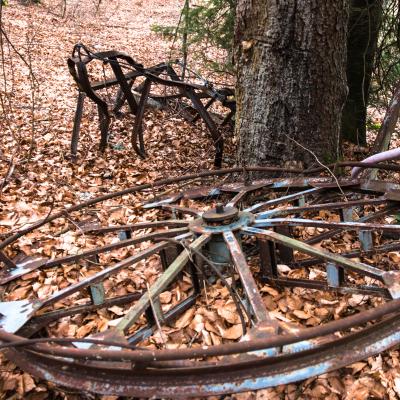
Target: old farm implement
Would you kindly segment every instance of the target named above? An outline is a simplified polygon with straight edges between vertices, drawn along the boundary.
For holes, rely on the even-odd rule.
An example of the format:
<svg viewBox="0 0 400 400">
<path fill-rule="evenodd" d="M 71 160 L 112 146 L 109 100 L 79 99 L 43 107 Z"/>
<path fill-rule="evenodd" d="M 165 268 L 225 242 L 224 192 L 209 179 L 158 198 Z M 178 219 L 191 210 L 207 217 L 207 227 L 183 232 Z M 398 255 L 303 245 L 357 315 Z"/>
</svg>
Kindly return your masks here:
<svg viewBox="0 0 400 400">
<path fill-rule="evenodd" d="M 4 292 L 0 308 L 0 340 L 7 357 L 29 373 L 65 386 L 96 393 L 138 396 L 185 397 L 253 390 L 296 381 L 327 372 L 383 351 L 400 342 L 400 272 L 387 255 L 400 250 L 400 225 L 396 224 L 400 203 L 400 185 L 380 180 L 343 179 L 309 176 L 306 171 L 285 179 L 268 178 L 269 174 L 283 170 L 265 167 L 249 167 L 218 170 L 161 180 L 97 198 L 65 209 L 3 240 L 0 245 L 3 268 L 0 279 Z M 225 300 L 234 308 L 233 319 L 192 328 L 178 321 L 192 309 L 192 317 L 202 307 L 204 315 L 214 314 L 215 287 L 225 288 Z M 57 286 L 40 298 L 28 291 L 23 299 L 10 301 L 10 296 L 26 276 L 34 271 Z M 269 293 L 295 295 L 308 316 L 279 312 L 278 297 L 268 297 Z M 59 328 L 94 319 L 98 315 L 107 321 L 100 329 L 96 324 L 83 335 L 69 335 Z M 341 313 L 314 314 L 321 304 L 332 304 L 344 299 Z M 124 209 L 131 219 L 108 225 L 104 223 L 116 209 Z M 54 239 L 73 236 L 74 250 L 66 253 L 54 244 Z M 20 247 L 30 239 L 33 253 L 19 259 Z M 217 333 L 234 327 L 239 331 L 237 338 L 224 338 Z M 380 169 L 400 170 L 398 166 L 379 164 Z M 134 289 L 121 294 L 114 289 L 129 286 Z M 360 305 L 348 305 L 355 295 Z M 254 170 L 258 173 L 256 181 L 249 178 Z M 111 312 L 116 305 L 120 311 L 118 316 Z M 168 335 L 176 335 L 171 346 Z M 137 205 L 139 199 L 144 205 L 139 211 Z M 53 246 L 45 246 L 51 237 Z M 375 165 L 357 163 L 363 167 Z"/>
<path fill-rule="evenodd" d="M 145 148 L 142 123 L 146 106 L 150 101 L 161 106 L 178 101 L 184 105 L 186 118 L 193 122 L 201 118 L 204 122 L 211 136 L 215 149 L 215 166 L 221 167 L 223 151 L 223 138 L 217 124 L 207 110 L 217 100 L 230 111 L 221 122 L 223 126 L 231 119 L 235 112 L 234 91 L 228 88 L 216 88 L 209 82 L 189 69 L 178 61 L 163 63 L 147 68 L 137 62 L 127 54 L 115 51 L 93 52 L 81 44 L 76 44 L 72 54 L 68 61 L 69 70 L 78 87 L 79 91 L 71 144 L 71 153 L 73 157 L 77 157 L 78 141 L 85 97 L 90 99 L 97 105 L 101 135 L 100 150 L 104 152 L 108 141 L 111 115 L 118 115 L 125 102 L 128 104 L 129 110 L 135 117 L 131 138 L 132 147 L 140 157 L 145 157 Z M 105 95 L 99 93 L 113 86 L 118 87 L 118 92 L 110 105 Z M 89 68 L 97 62 L 101 64 L 101 74 L 95 79 Z M 110 66 L 113 75 L 108 78 L 105 72 L 105 66 Z M 178 74 L 177 68 L 183 72 Z M 204 105 L 202 99 L 207 100 Z"/>
</svg>

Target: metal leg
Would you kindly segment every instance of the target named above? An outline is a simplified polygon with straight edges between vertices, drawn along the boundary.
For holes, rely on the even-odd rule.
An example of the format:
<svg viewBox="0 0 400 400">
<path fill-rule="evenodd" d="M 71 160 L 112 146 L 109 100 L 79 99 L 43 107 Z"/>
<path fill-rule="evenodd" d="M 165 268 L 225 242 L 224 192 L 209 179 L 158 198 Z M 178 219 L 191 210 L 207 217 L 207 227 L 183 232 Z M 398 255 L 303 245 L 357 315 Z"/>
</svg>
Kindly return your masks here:
<svg viewBox="0 0 400 400">
<path fill-rule="evenodd" d="M 114 59 L 112 63 L 111 62 L 111 66 L 116 77 L 119 83 L 120 87 L 124 94 L 124 96 L 128 103 L 131 111 L 135 116 L 137 113 L 137 107 L 138 107 L 135 99 L 131 91 L 131 87 L 127 82 L 121 67 L 118 62 Z"/>
<path fill-rule="evenodd" d="M 270 279 L 274 279 L 278 278 L 278 273 L 276 255 L 275 245 L 272 241 L 261 238 L 257 238 L 259 248 L 260 260 L 260 266 L 261 280 L 266 281 Z"/>
<path fill-rule="evenodd" d="M 231 110 L 225 117 L 222 123 L 221 122 L 221 126 L 223 126 L 227 125 L 232 118 L 235 114 L 235 111 Z"/>
<path fill-rule="evenodd" d="M 216 100 L 215 98 L 211 98 L 206 104 L 205 107 L 204 105 L 205 110 L 209 110 L 208 109 Z M 192 122 L 194 123 L 196 122 L 200 119 L 200 115 L 198 114 L 193 118 Z"/>
<path fill-rule="evenodd" d="M 115 115 L 119 116 L 121 114 L 120 111 L 124 104 L 126 100 L 126 97 L 123 90 L 120 88 L 118 91 L 114 105 L 113 111 Z M 128 84 L 131 90 L 134 83 L 136 78 L 131 79 Z"/>
<path fill-rule="evenodd" d="M 107 110 L 103 110 L 98 104 L 99 122 L 99 124 L 101 133 L 100 150 L 102 152 L 104 152 L 107 146 L 108 140 L 108 130 L 110 122 L 110 118 Z"/>
<path fill-rule="evenodd" d="M 278 243 L 277 248 L 279 252 L 279 257 L 280 261 L 284 264 L 290 264 L 294 261 L 293 250 L 293 249 L 287 246 Z M 290 226 L 279 226 L 275 228 L 276 232 L 277 232 L 284 235 L 288 237 L 291 237 L 291 230 Z"/>
<path fill-rule="evenodd" d="M 205 123 L 212 137 L 214 144 L 216 150 L 214 163 L 215 167 L 220 168 L 222 164 L 223 148 L 224 144 L 223 141 L 223 137 L 220 133 L 215 123 L 198 97 L 195 91 L 191 88 L 183 89 L 184 95 L 191 100 L 193 106 L 196 110 Z M 181 81 L 181 80 L 173 69 L 172 67 L 168 67 L 168 72 L 172 80 Z"/>
<path fill-rule="evenodd" d="M 78 95 L 77 104 L 75 115 L 72 135 L 71 142 L 71 153 L 73 160 L 75 160 L 77 156 L 77 152 L 79 137 L 81 121 L 83 113 L 84 101 L 86 95 L 85 93 L 80 91 Z"/>
<path fill-rule="evenodd" d="M 194 107 L 198 113 L 204 121 L 212 137 L 216 151 L 215 154 L 215 159 L 214 163 L 215 167 L 220 168 L 222 164 L 223 148 L 223 138 L 221 134 L 220 134 L 216 125 L 194 91 L 195 90 L 189 89 L 185 91 L 187 96 L 191 100 Z"/>
<path fill-rule="evenodd" d="M 146 104 L 147 99 L 150 91 L 151 85 L 151 79 L 146 79 L 142 93 L 137 110 L 136 117 L 131 139 L 132 145 L 134 149 L 138 155 L 144 158 L 145 156 L 145 152 L 143 134 L 143 129 L 142 122 Z M 139 147 L 137 142 L 137 141 L 139 141 Z"/>
</svg>

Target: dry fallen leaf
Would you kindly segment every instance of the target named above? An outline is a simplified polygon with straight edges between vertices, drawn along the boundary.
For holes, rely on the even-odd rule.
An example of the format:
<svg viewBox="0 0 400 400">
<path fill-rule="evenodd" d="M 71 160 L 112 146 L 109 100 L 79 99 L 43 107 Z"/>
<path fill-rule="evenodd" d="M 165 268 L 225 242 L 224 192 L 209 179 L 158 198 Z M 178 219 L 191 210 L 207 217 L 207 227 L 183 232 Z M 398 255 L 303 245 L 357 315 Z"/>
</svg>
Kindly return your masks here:
<svg viewBox="0 0 400 400">
<path fill-rule="evenodd" d="M 223 331 L 222 335 L 221 336 L 225 339 L 229 339 L 233 340 L 237 339 L 241 337 L 243 332 L 241 324 L 236 324 L 238 325 L 233 325 L 233 326 Z"/>
<path fill-rule="evenodd" d="M 175 327 L 181 329 L 182 329 L 189 325 L 192 320 L 194 316 L 195 312 L 194 308 L 192 308 L 188 310 L 175 322 Z"/>
<path fill-rule="evenodd" d="M 311 315 L 301 310 L 294 310 L 293 313 L 297 318 L 304 319 L 308 319 L 312 316 Z"/>
</svg>

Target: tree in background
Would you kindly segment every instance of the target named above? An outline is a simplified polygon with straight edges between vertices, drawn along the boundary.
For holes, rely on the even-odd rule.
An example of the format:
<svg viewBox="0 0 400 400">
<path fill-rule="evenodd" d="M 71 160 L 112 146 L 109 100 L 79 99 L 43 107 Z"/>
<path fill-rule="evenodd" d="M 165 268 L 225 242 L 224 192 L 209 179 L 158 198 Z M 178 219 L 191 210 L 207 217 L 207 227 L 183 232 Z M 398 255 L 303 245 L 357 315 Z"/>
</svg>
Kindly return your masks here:
<svg viewBox="0 0 400 400">
<path fill-rule="evenodd" d="M 400 80 L 400 4 L 399 0 L 383 0 L 382 15 L 374 66 L 371 89 L 370 103 L 374 105 L 386 107 L 395 92 Z"/>
<path fill-rule="evenodd" d="M 366 136 L 367 106 L 369 101 L 371 81 L 374 65 L 375 56 L 378 39 L 378 35 L 381 23 L 383 0 L 352 0 L 350 16 L 348 27 L 347 52 L 347 79 L 349 90 L 342 117 L 342 137 L 354 143 L 364 145 L 366 144 Z"/>
<path fill-rule="evenodd" d="M 159 32 L 169 37 L 177 38 L 181 39 L 183 53 L 190 48 L 191 53 L 201 58 L 208 67 L 220 72 L 232 72 L 233 67 L 232 62 L 233 38 L 235 15 L 236 0 L 201 0 L 196 2 L 185 0 L 180 20 L 177 26 L 153 26 L 152 28 L 155 32 Z M 218 62 L 213 58 L 209 58 L 207 49 L 220 49 L 226 56 L 222 62 Z"/>
<path fill-rule="evenodd" d="M 235 39 L 237 51 L 237 86 L 236 97 L 237 105 L 236 134 L 239 138 L 238 158 L 241 165 L 279 164 L 286 161 L 296 161 L 308 165 L 316 162 L 314 154 L 323 162 L 335 160 L 338 156 L 339 148 L 340 117 L 347 93 L 345 70 L 346 64 L 346 41 L 348 14 L 348 0 L 326 0 L 322 2 L 303 0 L 279 2 L 268 0 L 238 0 Z"/>
<path fill-rule="evenodd" d="M 360 144 L 366 144 L 367 105 L 386 107 L 400 79 L 400 0 L 351 0 L 350 15 L 347 31 L 347 45 L 347 64 L 346 72 L 349 91 L 343 111 L 341 123 L 341 138 Z M 194 54 L 203 58 L 207 65 L 219 71 L 232 73 L 235 66 L 231 64 L 233 49 L 233 40 L 236 0 L 204 0 L 192 1 L 186 0 L 185 5 L 189 8 L 183 10 L 180 24 L 176 27 L 156 27 L 155 30 L 173 34 L 185 44 L 182 48 L 187 52 L 188 47 L 190 56 Z M 205 49 L 211 48 L 222 50 L 226 55 L 225 62 L 221 63 L 210 57 Z M 244 40 L 249 47 L 245 56 L 241 60 L 239 51 L 236 66 L 240 69 L 240 62 L 247 59 L 251 53 L 252 42 Z M 268 0 L 254 2 L 254 7 L 270 7 Z M 280 8 L 293 8 L 293 2 L 289 2 Z M 303 1 L 298 1 L 300 10 L 304 8 Z M 288 31 L 292 23 L 292 21 L 286 21 Z M 370 127 L 377 128 L 376 124 L 369 124 Z M 239 0 L 239 7 L 244 3 Z M 261 25 L 266 21 L 260 21 Z"/>
</svg>

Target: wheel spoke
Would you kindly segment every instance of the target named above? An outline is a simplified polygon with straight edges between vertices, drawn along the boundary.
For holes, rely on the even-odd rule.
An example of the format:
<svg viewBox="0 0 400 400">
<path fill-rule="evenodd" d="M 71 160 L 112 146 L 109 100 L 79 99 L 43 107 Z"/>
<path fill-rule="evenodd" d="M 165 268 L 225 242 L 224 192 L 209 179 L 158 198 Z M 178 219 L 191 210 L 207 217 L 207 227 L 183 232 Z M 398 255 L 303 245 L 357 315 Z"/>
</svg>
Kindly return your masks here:
<svg viewBox="0 0 400 400">
<path fill-rule="evenodd" d="M 341 230 L 345 229 L 350 230 L 376 231 L 378 230 L 390 232 L 400 232 L 400 225 L 381 224 L 365 223 L 356 221 L 354 222 L 335 222 L 318 220 L 314 220 L 295 218 L 274 218 L 272 219 L 257 219 L 253 226 L 256 227 L 263 227 L 286 226 L 300 226 L 309 227 L 326 228 L 328 229 L 333 228 Z"/>
<path fill-rule="evenodd" d="M 298 240 L 282 235 L 270 230 L 264 230 L 257 228 L 247 227 L 242 229 L 243 232 L 247 234 L 265 237 L 274 242 L 282 244 L 309 255 L 318 257 L 324 260 L 334 263 L 357 273 L 377 279 L 384 282 L 384 272 L 376 268 L 363 263 L 357 263 L 350 260 L 337 254 L 334 254 L 324 250 L 318 249 L 308 244 L 301 242 Z"/>
<path fill-rule="evenodd" d="M 275 217 L 282 217 L 288 215 L 295 214 L 299 214 L 304 212 L 308 212 L 326 210 L 341 210 L 350 208 L 358 206 L 371 205 L 377 205 L 384 204 L 388 203 L 388 199 L 384 197 L 373 199 L 359 200 L 344 202 L 325 203 L 317 204 L 295 207 L 287 207 L 283 209 L 275 209 L 263 212 L 257 213 L 256 216 L 257 220 L 259 219 Z"/>
<path fill-rule="evenodd" d="M 359 219 L 357 222 L 362 223 L 378 219 L 389 214 L 392 211 L 398 209 L 398 205 L 390 204 L 382 210 L 365 216 Z M 323 240 L 328 239 L 336 235 L 341 233 L 342 229 L 335 229 L 330 231 L 322 233 L 307 240 L 306 243 L 309 244 L 315 244 L 320 242 Z"/>
<path fill-rule="evenodd" d="M 243 190 L 239 192 L 226 204 L 226 207 L 233 207 L 237 205 L 249 192 L 250 191 L 244 190 Z"/>
<path fill-rule="evenodd" d="M 23 267 L 12 270 L 6 270 L 0 274 L 0 284 L 4 284 L 35 270 L 39 268 L 48 268 L 77 262 L 80 260 L 125 247 L 140 243 L 146 241 L 155 240 L 164 237 L 169 237 L 174 236 L 188 232 L 188 228 L 177 228 L 148 234 L 110 244 L 84 251 L 80 253 L 54 259 L 39 263 L 31 263 Z"/>
<path fill-rule="evenodd" d="M 243 200 L 246 195 L 256 190 L 263 188 L 267 188 L 271 186 L 273 184 L 270 182 L 261 182 L 261 183 L 248 186 L 245 186 L 242 188 L 240 190 L 227 204 L 226 207 L 233 207 L 237 205 L 241 200 Z"/>
<path fill-rule="evenodd" d="M 182 198 L 183 197 L 182 193 L 180 193 L 160 200 L 147 203 L 143 205 L 143 208 L 147 209 L 150 208 L 154 208 L 159 207 L 163 205 L 170 204 Z"/>
<path fill-rule="evenodd" d="M 101 234 L 114 232 L 125 231 L 135 231 L 143 229 L 147 229 L 159 227 L 168 227 L 172 228 L 183 227 L 187 226 L 189 223 L 188 221 L 180 220 L 165 220 L 167 221 L 162 221 L 142 222 L 134 224 L 121 225 L 117 226 L 105 226 L 105 227 L 94 225 L 88 225 L 86 228 L 85 226 L 81 229 L 86 233 L 97 234 Z"/>
<path fill-rule="evenodd" d="M 277 323 L 269 315 L 265 307 L 256 283 L 248 265 L 244 255 L 236 238 L 232 231 L 225 231 L 223 234 L 226 244 L 229 250 L 234 264 L 239 275 L 248 300 L 250 304 L 257 323 L 261 323 L 268 324 L 271 329 L 271 334 L 277 331 Z"/>
<path fill-rule="evenodd" d="M 139 317 L 148 307 L 150 303 L 150 295 L 153 299 L 163 292 L 173 280 L 182 270 L 190 259 L 190 249 L 194 249 L 197 250 L 206 244 L 210 239 L 210 234 L 203 234 L 188 246 L 188 249 L 183 250 L 170 266 L 164 272 L 150 288 L 150 291 L 145 293 L 141 298 L 130 310 L 114 329 L 123 332 L 135 323 Z"/>
<path fill-rule="evenodd" d="M 164 210 L 167 210 L 175 213 L 176 212 L 180 213 L 185 214 L 196 216 L 201 216 L 202 213 L 203 212 L 194 208 L 185 207 L 174 205 L 164 205 L 160 207 Z"/>
<path fill-rule="evenodd" d="M 289 202 L 303 198 L 303 197 L 312 194 L 316 194 L 326 189 L 318 187 L 317 188 L 313 188 L 300 192 L 298 192 L 274 199 L 259 203 L 245 209 L 244 211 L 249 212 L 254 212 L 262 208 L 271 206 L 275 206 L 284 203 Z"/>
</svg>

